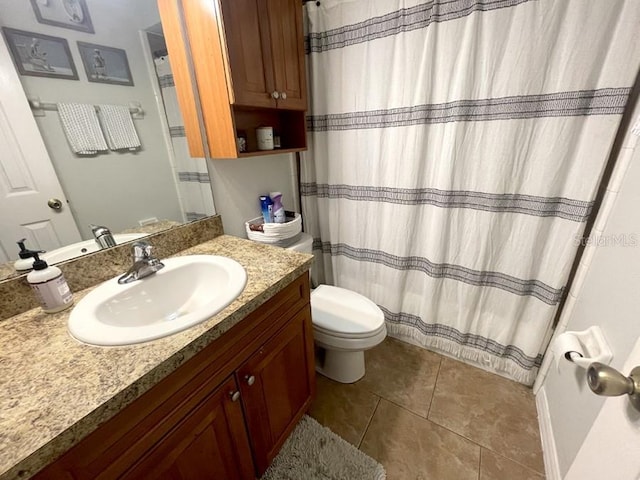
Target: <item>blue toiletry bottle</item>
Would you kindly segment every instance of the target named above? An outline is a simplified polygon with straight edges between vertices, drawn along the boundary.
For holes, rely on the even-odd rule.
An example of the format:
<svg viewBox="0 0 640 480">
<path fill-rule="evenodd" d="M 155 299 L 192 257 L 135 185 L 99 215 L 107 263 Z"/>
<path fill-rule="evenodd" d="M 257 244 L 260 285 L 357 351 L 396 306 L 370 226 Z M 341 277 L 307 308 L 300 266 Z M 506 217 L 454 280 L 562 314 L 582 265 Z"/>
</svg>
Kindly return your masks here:
<svg viewBox="0 0 640 480">
<path fill-rule="evenodd" d="M 261 206 L 261 210 L 263 218 L 264 223 L 274 223 L 273 208 L 273 202 L 269 195 L 264 195 L 259 197 Z"/>
</svg>

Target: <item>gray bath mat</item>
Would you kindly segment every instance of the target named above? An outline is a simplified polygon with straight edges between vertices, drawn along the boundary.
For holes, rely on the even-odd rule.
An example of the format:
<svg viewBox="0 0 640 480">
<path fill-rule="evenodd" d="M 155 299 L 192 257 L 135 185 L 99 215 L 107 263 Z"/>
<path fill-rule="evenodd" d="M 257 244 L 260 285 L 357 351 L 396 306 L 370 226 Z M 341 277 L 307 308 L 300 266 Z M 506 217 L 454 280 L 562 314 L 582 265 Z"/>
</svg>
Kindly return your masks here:
<svg viewBox="0 0 640 480">
<path fill-rule="evenodd" d="M 305 415 L 299 424 L 294 430 L 271 465 L 265 473 L 261 480 L 384 480 L 386 476 L 384 469 L 380 464 L 310 417 Z"/>
</svg>

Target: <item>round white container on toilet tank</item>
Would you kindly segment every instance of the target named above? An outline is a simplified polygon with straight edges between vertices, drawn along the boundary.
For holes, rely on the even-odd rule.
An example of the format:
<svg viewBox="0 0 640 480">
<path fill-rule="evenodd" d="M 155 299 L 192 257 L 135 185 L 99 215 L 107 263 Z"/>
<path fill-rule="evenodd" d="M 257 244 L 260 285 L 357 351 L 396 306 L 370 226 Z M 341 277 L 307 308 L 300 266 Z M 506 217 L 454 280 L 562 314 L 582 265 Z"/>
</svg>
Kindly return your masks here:
<svg viewBox="0 0 640 480">
<path fill-rule="evenodd" d="M 273 133 L 273 128 L 268 126 L 265 126 L 256 128 L 257 146 L 259 150 L 274 150 Z"/>
</svg>

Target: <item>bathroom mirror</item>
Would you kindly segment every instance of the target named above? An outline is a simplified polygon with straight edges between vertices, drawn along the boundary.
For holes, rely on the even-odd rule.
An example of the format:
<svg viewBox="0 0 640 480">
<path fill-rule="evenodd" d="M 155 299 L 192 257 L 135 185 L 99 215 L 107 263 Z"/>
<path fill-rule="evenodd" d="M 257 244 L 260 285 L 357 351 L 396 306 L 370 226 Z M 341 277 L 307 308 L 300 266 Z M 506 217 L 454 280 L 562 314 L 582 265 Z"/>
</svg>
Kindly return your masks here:
<svg viewBox="0 0 640 480">
<path fill-rule="evenodd" d="M 0 45 L 0 75 L 3 85 L 0 101 L 0 132 L 4 150 L 0 163 L 0 280 L 17 274 L 12 267 L 18 256 L 16 241 L 26 237 L 26 247 L 49 251 L 94 238 L 89 224 L 106 226 L 113 233 L 151 233 L 216 213 L 205 160 L 190 158 L 161 26 L 156 0 L 0 0 L 0 25 L 4 33 Z M 118 105 L 130 109 L 140 147 L 123 148 L 112 138 L 112 149 L 89 154 L 75 153 L 73 133 L 77 126 L 73 118 L 67 121 L 67 134 L 59 113 L 58 103 L 91 105 L 98 116 L 105 140 L 109 141 L 104 124 L 108 109 L 99 105 Z M 126 130 L 125 141 L 130 141 L 131 130 Z"/>
</svg>

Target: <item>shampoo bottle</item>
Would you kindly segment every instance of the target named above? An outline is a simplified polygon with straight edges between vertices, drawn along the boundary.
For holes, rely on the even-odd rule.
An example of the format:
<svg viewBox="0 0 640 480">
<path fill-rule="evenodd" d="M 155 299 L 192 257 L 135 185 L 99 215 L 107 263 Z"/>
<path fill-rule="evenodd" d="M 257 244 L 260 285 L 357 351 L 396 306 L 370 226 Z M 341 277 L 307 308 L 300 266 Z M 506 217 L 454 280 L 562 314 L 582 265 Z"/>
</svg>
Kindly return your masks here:
<svg viewBox="0 0 640 480">
<path fill-rule="evenodd" d="M 282 192 L 271 192 L 270 196 L 273 201 L 273 213 L 274 223 L 286 223 L 286 216 L 284 207 L 282 203 Z"/>
<path fill-rule="evenodd" d="M 54 266 L 50 266 L 43 260 L 39 259 L 38 252 L 32 252 L 32 256 L 36 259 L 33 263 L 33 271 L 27 275 L 27 280 L 41 304 L 43 311 L 47 313 L 53 313 L 61 311 L 72 306 L 73 302 L 73 296 L 65 279 L 60 269 Z"/>
</svg>

